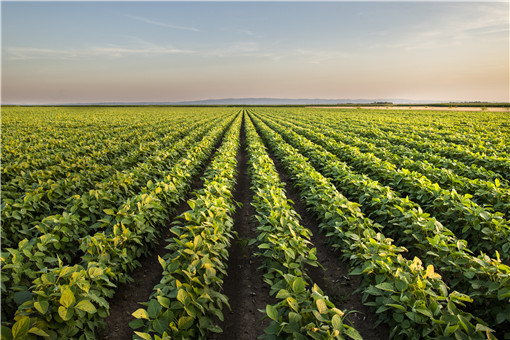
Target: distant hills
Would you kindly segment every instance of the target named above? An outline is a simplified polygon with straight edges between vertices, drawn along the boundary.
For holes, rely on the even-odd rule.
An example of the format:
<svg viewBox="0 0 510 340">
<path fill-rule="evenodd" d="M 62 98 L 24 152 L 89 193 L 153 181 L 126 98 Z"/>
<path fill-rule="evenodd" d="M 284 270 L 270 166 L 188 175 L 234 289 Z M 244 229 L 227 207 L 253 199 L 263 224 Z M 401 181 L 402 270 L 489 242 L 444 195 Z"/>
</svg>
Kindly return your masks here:
<svg viewBox="0 0 510 340">
<path fill-rule="evenodd" d="M 125 101 L 121 102 L 92 102 L 70 103 L 38 104 L 10 104 L 4 103 L 1 105 L 44 106 L 241 106 L 245 105 L 256 106 L 261 106 L 306 105 L 328 105 L 332 106 L 337 105 L 379 105 L 384 106 L 393 104 L 396 105 L 422 105 L 443 106 L 448 105 L 471 106 L 500 106 L 509 107 L 510 103 L 495 103 L 475 101 L 465 102 L 452 102 L 433 100 L 388 99 L 329 99 L 307 98 L 291 99 L 293 98 L 224 98 L 220 99 L 213 99 L 167 102 L 148 102 L 150 101 L 129 102 Z"/>
<path fill-rule="evenodd" d="M 275 98 L 226 98 L 224 99 L 213 99 L 193 101 L 189 101 L 174 103 L 176 105 L 323 105 L 346 104 L 350 103 L 355 104 L 368 104 L 376 102 L 389 102 L 398 103 L 402 102 L 409 103 L 409 100 L 404 100 L 394 99 L 390 100 L 384 99 L 305 99 Z"/>
<path fill-rule="evenodd" d="M 402 99 L 305 99 L 277 98 L 224 98 L 222 99 L 211 99 L 187 101 L 169 102 L 113 102 L 91 103 L 87 103 L 65 104 L 68 105 L 170 105 L 189 106 L 201 105 L 205 106 L 212 105 L 255 105 L 259 106 L 268 105 L 324 105 L 347 104 L 365 104 L 382 103 L 405 104 L 423 104 L 436 103 L 439 101 L 425 101 Z"/>
</svg>

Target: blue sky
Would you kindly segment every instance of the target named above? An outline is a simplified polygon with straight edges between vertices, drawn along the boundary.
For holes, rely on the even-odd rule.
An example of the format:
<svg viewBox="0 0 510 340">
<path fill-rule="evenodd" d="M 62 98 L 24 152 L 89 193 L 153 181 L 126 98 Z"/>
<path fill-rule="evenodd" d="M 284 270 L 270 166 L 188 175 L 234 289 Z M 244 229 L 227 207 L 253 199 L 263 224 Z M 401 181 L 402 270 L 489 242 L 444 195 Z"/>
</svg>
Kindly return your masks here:
<svg viewBox="0 0 510 340">
<path fill-rule="evenodd" d="M 10 2 L 2 1 L 2 102 L 30 104 L 119 101 L 173 101 L 215 98 L 250 97 L 328 98 L 402 98 L 418 100 L 474 100 L 509 101 L 509 2 L 163 2 Z"/>
</svg>

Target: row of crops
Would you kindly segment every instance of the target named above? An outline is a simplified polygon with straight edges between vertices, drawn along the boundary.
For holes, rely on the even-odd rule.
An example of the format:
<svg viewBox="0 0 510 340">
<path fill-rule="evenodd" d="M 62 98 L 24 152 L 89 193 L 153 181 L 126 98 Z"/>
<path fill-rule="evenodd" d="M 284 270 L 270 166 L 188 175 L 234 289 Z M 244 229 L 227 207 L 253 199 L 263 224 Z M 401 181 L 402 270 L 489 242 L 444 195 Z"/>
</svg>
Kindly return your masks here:
<svg viewBox="0 0 510 340">
<path fill-rule="evenodd" d="M 2 160 L 2 333 L 4 337 L 23 338 L 40 336 L 52 338 L 94 338 L 95 331 L 109 314 L 109 299 L 114 295 L 116 284 L 131 280 L 129 273 L 140 264 L 138 259 L 147 253 L 157 243 L 161 229 L 172 217 L 177 206 L 187 195 L 193 178 L 200 172 L 236 116 L 237 110 L 199 110 L 195 111 L 154 109 L 147 111 L 136 109 L 123 109 L 117 112 L 100 110 L 93 112 L 86 109 L 58 110 L 54 115 L 49 107 L 36 111 L 26 108 L 3 113 Z M 88 159 L 83 165 L 75 166 L 73 159 Z M 88 138 L 89 135 L 98 135 L 104 138 Z M 25 131 L 26 135 L 18 135 L 16 131 Z"/>
<path fill-rule="evenodd" d="M 441 336 L 462 339 L 510 338 L 510 167 L 510 117 L 498 113 L 386 112 L 292 108 L 99 108 L 4 108 L 2 120 L 2 338 L 93 339 L 109 314 L 111 300 L 118 284 L 132 281 L 130 274 L 160 240 L 163 228 L 169 228 L 173 236 L 167 242 L 167 254 L 159 259 L 163 272 L 148 301 L 133 313 L 133 337 L 138 339 L 205 338 L 210 334 L 223 332 L 217 324 L 229 307 L 228 293 L 221 288 L 228 271 L 229 246 L 236 237 L 233 215 L 241 207 L 233 198 L 237 175 L 237 154 L 246 151 L 258 237 L 252 241 L 263 264 L 260 273 L 276 300 L 262 311 L 272 323 L 262 332 L 266 338 L 360 339 L 360 333 L 348 322 L 349 311 L 334 303 L 309 275 L 307 268 L 320 266 L 309 230 L 301 225 L 272 159 L 280 163 L 309 211 L 314 214 L 330 245 L 362 280 L 358 289 L 366 305 L 372 306 L 379 322 L 388 325 L 394 338 L 416 339 Z M 205 169 L 203 187 L 188 202 L 189 210 L 174 219 L 178 205 L 189 195 L 191 182 Z M 241 133 L 246 136 L 246 149 L 240 148 Z"/>
</svg>

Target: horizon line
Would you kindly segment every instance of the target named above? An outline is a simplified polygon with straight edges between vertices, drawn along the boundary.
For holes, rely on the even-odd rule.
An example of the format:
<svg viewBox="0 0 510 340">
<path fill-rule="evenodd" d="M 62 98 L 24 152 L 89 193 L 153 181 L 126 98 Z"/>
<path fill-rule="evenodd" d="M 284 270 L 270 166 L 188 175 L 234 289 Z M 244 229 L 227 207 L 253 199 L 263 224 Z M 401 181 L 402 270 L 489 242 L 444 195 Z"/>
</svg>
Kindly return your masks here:
<svg viewBox="0 0 510 340">
<path fill-rule="evenodd" d="M 324 103 L 320 104 L 314 103 L 309 103 L 316 105 L 355 104 L 359 105 L 376 104 L 404 105 L 409 104 L 415 105 L 420 104 L 510 104 L 510 101 L 496 101 L 474 100 L 437 100 L 427 99 L 423 100 L 398 98 L 359 98 L 355 99 L 347 98 L 294 98 L 272 97 L 226 97 L 224 98 L 213 98 L 189 100 L 165 101 L 97 101 L 71 102 L 35 103 L 26 103 L 14 102 L 6 103 L 0 102 L 0 106 L 64 106 L 68 105 L 72 106 L 103 105 L 114 105 L 118 106 L 127 105 L 139 105 L 143 106 L 160 105 L 170 105 L 182 106 L 187 104 L 204 106 L 213 105 L 234 105 L 237 103 L 219 104 L 200 104 L 200 102 L 217 101 L 235 101 L 262 100 L 273 101 L 277 100 L 284 101 L 337 101 L 337 103 Z M 291 103 L 287 104 L 266 104 L 269 105 L 308 105 L 305 103 L 296 104 Z M 239 103 L 239 105 L 259 105 L 253 104 Z M 359 101 L 371 101 L 368 103 L 359 103 Z M 398 100 L 398 103 L 393 102 Z"/>
</svg>

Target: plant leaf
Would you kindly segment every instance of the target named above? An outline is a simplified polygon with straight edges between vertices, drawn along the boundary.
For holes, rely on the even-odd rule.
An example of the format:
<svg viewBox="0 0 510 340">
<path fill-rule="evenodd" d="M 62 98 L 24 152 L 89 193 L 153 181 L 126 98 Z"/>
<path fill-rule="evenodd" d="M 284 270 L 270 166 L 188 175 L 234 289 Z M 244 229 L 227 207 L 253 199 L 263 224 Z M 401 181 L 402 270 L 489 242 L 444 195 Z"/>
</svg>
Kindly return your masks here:
<svg viewBox="0 0 510 340">
<path fill-rule="evenodd" d="M 75 302 L 75 298 L 73 293 L 71 289 L 68 287 L 67 287 L 62 294 L 60 300 L 60 304 L 66 308 L 68 308 Z"/>
<path fill-rule="evenodd" d="M 86 312 L 91 313 L 91 314 L 96 312 L 97 311 L 96 307 L 92 304 L 90 300 L 80 300 L 82 301 L 78 302 L 74 308 L 85 311 Z"/>
<path fill-rule="evenodd" d="M 28 332 L 30 324 L 30 318 L 27 316 L 21 316 L 21 318 L 13 325 L 12 329 L 12 333 L 13 339 L 21 339 L 25 338 Z"/>
<path fill-rule="evenodd" d="M 138 319 L 142 319 L 141 318 L 149 320 L 149 318 L 148 314 L 146 310 L 142 308 L 139 309 L 132 313 L 132 316 Z"/>
<path fill-rule="evenodd" d="M 266 308 L 266 313 L 270 319 L 275 320 L 273 321 L 278 321 L 278 313 L 277 309 L 273 306 L 271 305 L 267 305 Z"/>
<path fill-rule="evenodd" d="M 49 305 L 48 301 L 36 301 L 35 303 L 34 301 L 34 306 L 38 312 L 39 311 L 42 314 L 46 314 L 46 313 L 48 309 Z"/>
</svg>

